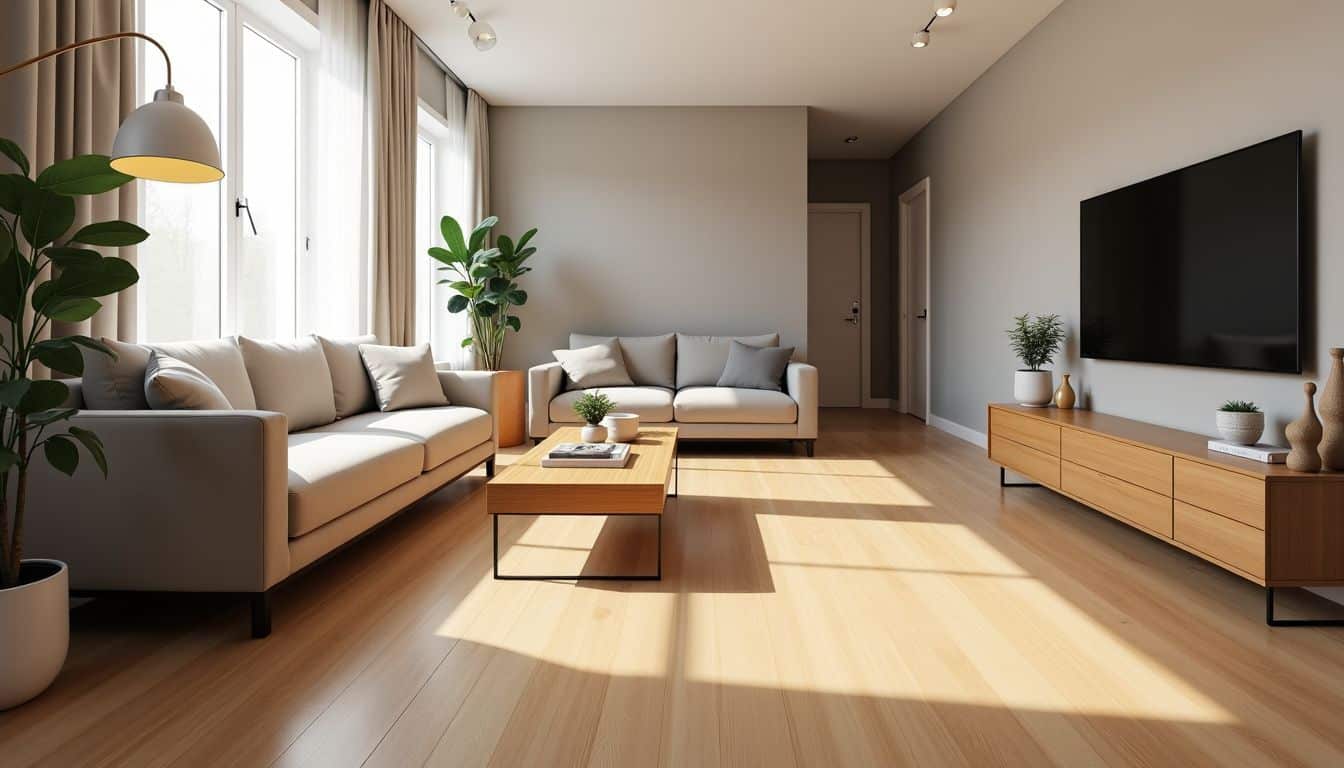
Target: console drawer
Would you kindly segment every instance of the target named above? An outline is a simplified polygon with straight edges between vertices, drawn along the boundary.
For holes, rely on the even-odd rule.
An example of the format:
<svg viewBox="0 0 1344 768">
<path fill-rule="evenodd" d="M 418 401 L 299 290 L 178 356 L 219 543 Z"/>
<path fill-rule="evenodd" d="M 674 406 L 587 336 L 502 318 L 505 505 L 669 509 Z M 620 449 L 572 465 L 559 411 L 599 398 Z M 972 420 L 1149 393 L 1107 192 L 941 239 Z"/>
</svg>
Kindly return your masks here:
<svg viewBox="0 0 1344 768">
<path fill-rule="evenodd" d="M 990 460 L 1043 484 L 1058 487 L 1060 479 L 1060 460 L 1056 457 L 997 435 L 990 435 Z"/>
<path fill-rule="evenodd" d="M 1028 417 L 995 408 L 990 410 L 990 434 L 1002 436 L 1024 445 L 1053 456 L 1060 456 L 1060 427 Z"/>
<path fill-rule="evenodd" d="M 1215 559 L 1263 580 L 1265 573 L 1265 536 L 1264 531 L 1179 501 L 1174 501 L 1174 539 Z"/>
<path fill-rule="evenodd" d="M 1168 454 L 1142 448 L 1075 429 L 1066 428 L 1062 431 L 1060 456 L 1066 460 L 1104 473 L 1169 497 L 1172 493 L 1172 457 Z"/>
<path fill-rule="evenodd" d="M 1173 527 L 1171 498 L 1068 461 L 1061 461 L 1061 486 L 1063 490 L 1084 501 L 1151 531 L 1168 538 L 1172 537 Z"/>
<path fill-rule="evenodd" d="M 1174 496 L 1179 500 L 1262 530 L 1265 528 L 1265 510 L 1266 490 L 1265 481 L 1234 472 L 1176 457 L 1174 471 Z"/>
</svg>

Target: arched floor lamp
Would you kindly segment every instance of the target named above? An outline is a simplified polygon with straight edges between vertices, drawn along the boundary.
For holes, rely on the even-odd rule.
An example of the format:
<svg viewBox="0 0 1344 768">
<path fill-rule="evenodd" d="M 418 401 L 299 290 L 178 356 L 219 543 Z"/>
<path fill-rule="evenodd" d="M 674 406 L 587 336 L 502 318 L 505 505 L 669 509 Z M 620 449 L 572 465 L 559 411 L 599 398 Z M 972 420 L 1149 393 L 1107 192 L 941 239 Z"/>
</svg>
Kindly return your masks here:
<svg viewBox="0 0 1344 768">
<path fill-rule="evenodd" d="M 148 180 L 188 183 L 214 182 L 224 177 L 218 146 L 212 133 L 202 118 L 184 105 L 182 95 L 173 88 L 171 61 L 162 45 L 149 36 L 135 32 L 121 32 L 91 38 L 66 45 L 41 54 L 0 71 L 0 77 L 72 50 L 103 42 L 128 38 L 138 38 L 153 44 L 165 58 L 168 85 L 156 91 L 153 100 L 132 112 L 121 124 L 114 141 L 110 158 L 110 166 L 121 173 Z"/>
</svg>

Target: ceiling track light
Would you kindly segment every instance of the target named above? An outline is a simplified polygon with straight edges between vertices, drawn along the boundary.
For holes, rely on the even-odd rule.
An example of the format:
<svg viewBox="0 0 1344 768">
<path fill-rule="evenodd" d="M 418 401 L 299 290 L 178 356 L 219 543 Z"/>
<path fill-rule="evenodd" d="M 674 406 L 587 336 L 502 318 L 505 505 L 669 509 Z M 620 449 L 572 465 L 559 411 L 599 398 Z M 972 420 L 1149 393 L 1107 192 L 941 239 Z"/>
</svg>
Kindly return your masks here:
<svg viewBox="0 0 1344 768">
<path fill-rule="evenodd" d="M 477 19 L 474 14 L 465 3 L 450 0 L 450 7 L 453 13 L 460 18 L 470 19 L 471 23 L 468 28 L 468 37 L 476 49 L 483 52 L 492 49 L 498 42 L 497 34 L 489 23 Z"/>
<path fill-rule="evenodd" d="M 947 17 L 953 14 L 956 8 L 956 0 L 937 0 L 934 5 L 933 15 L 923 28 L 914 33 L 911 44 L 913 48 L 920 49 L 928 47 L 931 41 L 931 31 L 934 24 L 938 19 Z"/>
</svg>

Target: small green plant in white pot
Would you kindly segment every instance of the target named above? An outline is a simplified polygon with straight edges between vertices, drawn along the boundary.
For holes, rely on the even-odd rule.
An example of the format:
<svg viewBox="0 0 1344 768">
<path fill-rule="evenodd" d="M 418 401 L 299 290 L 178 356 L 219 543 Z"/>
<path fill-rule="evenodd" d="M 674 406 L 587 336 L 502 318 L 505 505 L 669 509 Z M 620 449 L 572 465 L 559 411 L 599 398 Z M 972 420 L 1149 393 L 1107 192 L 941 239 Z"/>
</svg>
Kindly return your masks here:
<svg viewBox="0 0 1344 768">
<path fill-rule="evenodd" d="M 1225 441 L 1240 445 L 1254 445 L 1259 441 L 1264 429 L 1264 414 L 1256 404 L 1248 401 L 1231 400 L 1224 403 L 1216 412 L 1216 423 L 1218 432 Z"/>
<path fill-rule="evenodd" d="M 581 440 L 586 443 L 600 443 L 605 441 L 607 437 L 607 429 L 600 424 L 606 416 L 615 409 L 615 403 L 604 394 L 589 392 L 580 396 L 575 402 L 573 410 L 582 418 L 586 424 L 581 433 Z"/>
<path fill-rule="evenodd" d="M 1040 315 L 1033 319 L 1027 313 L 1014 318 L 1014 325 L 1007 331 L 1014 352 L 1025 367 L 1015 372 L 1014 397 L 1018 404 L 1035 407 L 1043 407 L 1051 401 L 1054 392 L 1052 372 L 1042 368 L 1051 364 L 1064 339 L 1063 324 L 1058 315 Z"/>
</svg>

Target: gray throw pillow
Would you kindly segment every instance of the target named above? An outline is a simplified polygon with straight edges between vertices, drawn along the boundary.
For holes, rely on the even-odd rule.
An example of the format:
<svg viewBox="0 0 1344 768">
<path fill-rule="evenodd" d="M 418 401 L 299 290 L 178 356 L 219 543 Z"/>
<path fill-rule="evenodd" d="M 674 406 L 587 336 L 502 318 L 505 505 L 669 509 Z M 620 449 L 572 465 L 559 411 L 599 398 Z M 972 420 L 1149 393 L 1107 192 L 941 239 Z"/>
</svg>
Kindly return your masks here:
<svg viewBox="0 0 1344 768">
<path fill-rule="evenodd" d="M 377 407 L 372 387 L 359 350 L 361 344 L 376 344 L 377 340 L 373 335 L 339 339 L 317 336 L 327 361 L 332 383 L 336 418 L 343 418 L 372 410 Z"/>
<path fill-rule="evenodd" d="M 780 341 L 777 333 L 745 337 L 692 336 L 677 333 L 676 387 L 680 389 L 695 386 L 714 386 L 723 373 L 727 360 L 731 341 L 739 341 L 752 347 L 776 347 Z"/>
<path fill-rule="evenodd" d="M 782 379 L 793 352 L 793 348 L 771 347 L 753 347 L 734 340 L 731 345 L 723 373 L 717 382 L 717 386 L 724 387 L 782 391 Z"/>
<path fill-rule="evenodd" d="M 435 368 L 429 343 L 413 347 L 403 347 L 360 344 L 359 350 L 373 387 L 380 411 L 386 412 L 421 407 L 443 406 L 450 405 Z"/>
<path fill-rule="evenodd" d="M 570 382 L 569 389 L 585 389 L 597 387 L 620 386 L 632 386 L 633 382 L 628 374 L 618 343 L 614 340 L 574 350 L 554 350 L 553 354 L 564 370 Z"/>
<path fill-rule="evenodd" d="M 155 351 L 151 353 L 146 369 L 143 387 L 146 400 L 150 408 L 156 410 L 232 410 L 229 400 L 211 378 L 191 364 Z"/>
<path fill-rule="evenodd" d="M 84 362 L 82 389 L 85 407 L 94 410 L 143 410 L 149 408 L 145 394 L 145 375 L 151 352 L 148 348 L 137 344 L 122 342 L 104 337 L 100 341 L 116 354 L 115 359 L 95 350 L 81 348 Z"/>
</svg>

